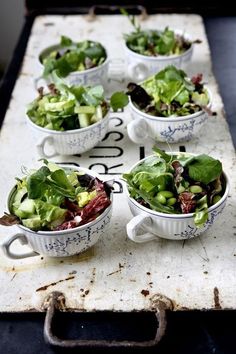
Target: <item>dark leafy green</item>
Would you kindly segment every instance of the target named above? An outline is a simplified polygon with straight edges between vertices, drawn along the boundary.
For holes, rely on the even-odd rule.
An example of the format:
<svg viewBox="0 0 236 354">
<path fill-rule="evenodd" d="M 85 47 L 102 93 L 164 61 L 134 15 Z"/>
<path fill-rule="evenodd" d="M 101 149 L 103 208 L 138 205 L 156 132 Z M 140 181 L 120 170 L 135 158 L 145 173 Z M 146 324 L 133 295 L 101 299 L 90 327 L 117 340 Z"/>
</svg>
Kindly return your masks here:
<svg viewBox="0 0 236 354">
<path fill-rule="evenodd" d="M 203 154 L 204 155 L 200 155 L 193 157 L 185 163 L 185 166 L 188 172 L 189 177 L 195 181 L 201 182 L 207 185 L 208 184 L 213 181 L 217 179 L 217 177 L 221 175 L 222 171 L 222 164 L 220 161 L 213 158 L 207 155 Z"/>
<path fill-rule="evenodd" d="M 64 170 L 61 169 L 51 172 L 48 167 L 42 166 L 39 170 L 34 173 L 30 174 L 27 180 L 27 185 L 28 195 L 29 199 L 37 199 L 43 197 L 48 187 L 53 194 L 55 190 L 56 195 L 61 195 L 69 197 L 73 199 L 75 198 L 75 192 L 73 187 L 69 181 L 66 175 Z"/>
<path fill-rule="evenodd" d="M 32 174 L 28 179 L 27 184 L 28 194 L 30 199 L 34 199 L 38 198 L 45 192 L 45 188 L 47 183 L 47 178 L 50 174 L 50 170 L 46 166 L 42 166 L 39 170 Z"/>
</svg>

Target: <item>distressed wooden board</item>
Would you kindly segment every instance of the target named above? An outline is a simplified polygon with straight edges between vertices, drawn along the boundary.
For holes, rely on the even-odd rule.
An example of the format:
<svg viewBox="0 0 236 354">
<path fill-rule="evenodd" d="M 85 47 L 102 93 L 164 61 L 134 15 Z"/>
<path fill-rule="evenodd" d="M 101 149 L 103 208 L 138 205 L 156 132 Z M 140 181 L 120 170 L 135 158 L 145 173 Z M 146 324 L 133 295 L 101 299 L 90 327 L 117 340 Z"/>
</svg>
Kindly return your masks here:
<svg viewBox="0 0 236 354">
<path fill-rule="evenodd" d="M 209 231 L 200 237 L 184 242 L 159 239 L 155 242 L 144 244 L 136 244 L 127 239 L 125 226 L 131 217 L 124 193 L 115 193 L 113 217 L 110 229 L 93 248 L 79 256 L 57 259 L 51 259 L 39 256 L 29 259 L 13 261 L 1 254 L 0 265 L 1 292 L 0 297 L 0 311 L 26 311 L 32 309 L 39 310 L 46 295 L 55 289 L 65 294 L 67 307 L 77 310 L 103 310 L 126 311 L 149 309 L 156 294 L 163 294 L 173 300 L 175 309 L 187 309 L 236 308 L 236 264 L 235 181 L 235 152 L 225 118 L 223 105 L 212 70 L 210 54 L 202 19 L 196 15 L 152 15 L 142 25 L 147 28 L 170 26 L 174 28 L 184 29 L 195 38 L 202 39 L 203 43 L 195 48 L 192 65 L 188 70 L 189 75 L 202 71 L 214 96 L 213 110 L 217 111 L 217 116 L 210 118 L 200 136 L 185 145 L 187 152 L 207 153 L 223 161 L 224 168 L 230 177 L 231 193 L 226 207 L 221 217 Z M 119 16 L 98 16 L 94 22 L 88 22 L 84 16 L 43 16 L 36 19 L 32 31 L 21 72 L 17 81 L 1 132 L 0 145 L 1 174 L 0 181 L 0 213 L 4 213 L 7 194 L 14 182 L 14 176 L 21 175 L 21 165 L 32 166 L 38 163 L 34 139 L 25 122 L 25 105 L 34 98 L 36 93 L 33 88 L 33 79 L 41 74 L 37 61 L 38 53 L 47 46 L 57 42 L 60 34 L 68 35 L 76 40 L 89 39 L 99 40 L 107 47 L 110 58 L 123 58 L 122 32 L 128 32 L 131 28 L 126 18 Z M 123 113 L 115 114 L 111 120 L 110 133 L 106 139 L 91 151 L 80 157 L 58 157 L 57 162 L 74 162 L 93 169 L 109 178 L 113 177 L 117 178 L 142 156 L 150 154 L 151 146 L 140 147 L 129 141 L 126 132 L 126 125 L 131 119 L 127 108 Z M 125 87 L 124 71 L 125 65 L 118 67 L 113 66 L 112 75 L 117 74 L 116 78 L 110 81 L 107 90 L 108 97 L 112 91 Z M 1 239 L 16 232 L 16 228 L 6 228 L 0 227 Z M 178 150 L 180 146 L 172 145 L 172 150 Z M 169 148 L 163 143 L 160 148 Z M 120 192 L 118 183 L 115 191 Z M 16 245 L 16 250 L 23 246 Z"/>
</svg>

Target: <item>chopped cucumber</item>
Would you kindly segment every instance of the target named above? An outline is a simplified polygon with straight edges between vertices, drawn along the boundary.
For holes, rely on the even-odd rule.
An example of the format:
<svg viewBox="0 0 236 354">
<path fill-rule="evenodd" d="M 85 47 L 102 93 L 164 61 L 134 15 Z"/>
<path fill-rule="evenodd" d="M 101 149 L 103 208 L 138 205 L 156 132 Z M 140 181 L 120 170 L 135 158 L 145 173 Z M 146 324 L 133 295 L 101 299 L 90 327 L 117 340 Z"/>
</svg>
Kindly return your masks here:
<svg viewBox="0 0 236 354">
<path fill-rule="evenodd" d="M 96 110 L 97 109 L 93 106 L 77 106 L 75 109 L 75 113 L 82 114 L 80 113 L 90 114 L 94 114 Z"/>
<path fill-rule="evenodd" d="M 80 114 L 79 115 L 79 120 L 80 126 L 81 128 L 88 127 L 90 124 L 90 119 L 88 114 L 82 113 Z"/>
<path fill-rule="evenodd" d="M 18 209 L 16 208 L 14 208 L 14 212 L 17 216 L 21 218 L 25 218 L 34 214 L 35 210 L 35 204 L 34 200 L 26 198 L 20 205 Z"/>
</svg>

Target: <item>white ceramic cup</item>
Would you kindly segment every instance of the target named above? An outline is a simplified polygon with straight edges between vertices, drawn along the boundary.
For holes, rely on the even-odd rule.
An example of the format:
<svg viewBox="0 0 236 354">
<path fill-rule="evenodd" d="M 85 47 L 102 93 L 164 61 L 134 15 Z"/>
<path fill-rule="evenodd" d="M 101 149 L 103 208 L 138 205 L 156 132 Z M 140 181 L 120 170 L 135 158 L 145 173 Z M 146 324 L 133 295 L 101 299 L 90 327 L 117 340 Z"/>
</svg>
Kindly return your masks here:
<svg viewBox="0 0 236 354">
<path fill-rule="evenodd" d="M 72 229 L 57 231 L 33 231 L 21 225 L 17 225 L 20 231 L 20 232 L 6 239 L 1 246 L 3 251 L 6 256 L 12 259 L 20 259 L 39 255 L 40 254 L 51 257 L 63 257 L 70 256 L 81 253 L 95 244 L 108 227 L 111 218 L 112 208 L 112 192 L 110 196 L 111 200 L 111 204 L 103 211 L 103 213 L 94 220 L 84 225 Z M 12 251 L 10 247 L 15 240 L 19 240 L 21 244 L 31 246 L 29 247 L 33 250 L 26 253 L 19 254 Z M 95 177 L 99 175 L 85 168 L 71 166 L 70 168 L 74 170 L 83 171 L 86 173 Z M 7 202 L 9 212 L 11 201 L 17 187 L 14 187 L 9 194 Z M 69 169 L 68 165 L 60 165 L 60 166 Z"/>
<path fill-rule="evenodd" d="M 124 49 L 125 47 L 125 54 L 127 66 L 127 74 L 129 79 L 137 83 L 144 80 L 150 76 L 165 68 L 165 67 L 169 65 L 173 65 L 179 68 L 183 68 L 190 62 L 193 52 L 193 43 L 183 54 L 177 55 L 160 55 L 156 57 L 154 56 L 146 56 L 135 52 L 128 48 L 129 47 L 125 44 Z M 188 40 L 191 40 L 190 36 L 179 30 L 174 30 L 175 34 L 182 35 Z"/>
<path fill-rule="evenodd" d="M 106 116 L 102 120 L 87 127 L 78 129 L 63 131 L 59 131 L 47 129 L 39 126 L 32 122 L 32 121 L 27 115 L 26 117 L 27 123 L 33 131 L 35 136 L 37 140 L 37 150 L 40 156 L 44 158 L 50 158 L 59 155 L 68 155 L 81 154 L 85 152 L 90 150 L 100 142 L 101 142 L 107 132 L 109 123 L 109 111 Z M 47 144 L 52 146 L 49 152 L 47 151 L 49 150 Z"/>
<path fill-rule="evenodd" d="M 150 138 L 157 142 L 177 143 L 191 140 L 194 136 L 198 134 L 200 130 L 206 122 L 208 117 L 208 113 L 203 110 L 186 116 L 172 117 L 161 117 L 153 116 L 149 114 L 143 112 L 134 105 L 130 98 L 129 104 L 131 115 L 133 119 L 127 126 L 127 130 L 129 138 L 136 144 L 142 144 L 146 141 L 150 140 Z M 212 100 L 210 91 L 207 89 L 209 100 L 207 107 L 210 108 Z"/>
<path fill-rule="evenodd" d="M 79 86 L 79 85 L 86 86 L 94 86 L 98 84 L 106 84 L 107 80 L 110 61 L 107 56 L 104 62 L 100 65 L 96 67 L 88 69 L 81 71 L 75 71 L 70 73 L 67 77 L 63 78 L 63 80 L 66 84 L 70 86 L 74 85 Z M 46 48 L 39 54 L 39 59 L 38 61 L 41 71 L 43 70 L 42 58 L 43 58 L 50 54 L 50 52 L 57 50 L 61 48 L 59 44 L 57 45 L 53 45 Z M 41 77 L 35 79 L 35 87 L 38 88 L 38 81 L 42 79 L 48 84 L 52 83 L 53 79 L 51 75 L 49 75 L 46 80 Z"/>
<path fill-rule="evenodd" d="M 148 209 L 140 204 L 134 199 L 130 197 L 127 187 L 125 189 L 128 200 L 128 203 L 131 211 L 134 216 L 126 227 L 128 237 L 134 242 L 139 243 L 155 240 L 159 237 L 172 240 L 181 240 L 195 238 L 210 228 L 219 214 L 221 214 L 225 206 L 227 197 L 229 192 L 229 181 L 227 176 L 224 172 L 224 176 L 226 183 L 226 188 L 223 196 L 219 201 L 208 209 L 209 214 L 207 222 L 202 227 L 198 228 L 195 226 L 194 221 L 193 213 L 185 214 L 167 214 Z M 142 162 L 149 157 L 141 160 L 132 167 L 131 170 Z M 173 154 L 181 154 L 183 153 L 171 153 Z"/>
</svg>

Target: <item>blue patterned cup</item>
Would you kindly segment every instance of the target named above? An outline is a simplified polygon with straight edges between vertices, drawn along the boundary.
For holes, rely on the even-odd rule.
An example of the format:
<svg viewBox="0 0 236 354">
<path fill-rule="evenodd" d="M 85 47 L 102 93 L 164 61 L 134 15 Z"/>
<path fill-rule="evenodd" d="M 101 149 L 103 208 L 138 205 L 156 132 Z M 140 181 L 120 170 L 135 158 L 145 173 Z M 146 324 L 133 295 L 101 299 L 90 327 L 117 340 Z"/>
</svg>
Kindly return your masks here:
<svg viewBox="0 0 236 354">
<path fill-rule="evenodd" d="M 150 76 L 163 69 L 169 65 L 173 65 L 179 68 L 185 68 L 190 62 L 192 57 L 194 44 L 192 43 L 190 47 L 184 53 L 177 55 L 167 55 L 149 56 L 140 54 L 135 52 L 128 48 L 126 42 L 124 47 L 127 66 L 127 74 L 130 80 L 135 82 L 139 82 L 144 80 Z M 191 37 L 187 34 L 180 30 L 176 30 L 174 31 L 176 35 L 181 35 L 187 40 L 191 42 Z"/>
<path fill-rule="evenodd" d="M 134 217 L 129 222 L 126 227 L 128 236 L 133 242 L 140 243 L 156 240 L 158 237 L 173 240 L 181 240 L 195 238 L 210 228 L 214 223 L 216 219 L 222 212 L 225 206 L 228 194 L 229 194 L 229 181 L 227 175 L 223 173 L 226 185 L 224 193 L 220 200 L 215 204 L 209 207 L 208 212 L 208 221 L 201 227 L 197 227 L 194 223 L 194 213 L 184 214 L 166 214 L 149 209 L 139 203 L 133 198 L 129 194 L 127 187 L 125 188 L 129 206 Z M 132 166 L 131 170 L 148 158 L 151 156 L 149 156 Z M 172 152 L 173 155 L 180 154 L 185 154 Z"/>
<path fill-rule="evenodd" d="M 112 202 L 113 198 L 111 193 L 110 197 L 111 203 L 96 219 L 86 224 L 70 229 L 58 231 L 33 231 L 19 224 L 16 226 L 19 228 L 20 232 L 10 237 L 2 243 L 1 247 L 6 256 L 12 259 L 19 259 L 36 256 L 40 254 L 51 257 L 64 257 L 82 253 L 83 252 L 94 245 L 99 239 L 109 226 L 112 210 Z M 30 246 L 29 247 L 33 250 L 26 253 L 15 253 L 10 248 L 11 245 L 15 240 L 19 240 L 21 244 Z M 71 169 L 82 171 L 94 177 L 98 176 L 97 174 L 85 168 L 77 168 L 73 166 Z M 15 186 L 10 192 L 7 203 L 9 213 L 12 198 L 15 192 L 16 188 Z M 59 165 L 67 170 L 69 165 Z"/>
<path fill-rule="evenodd" d="M 151 115 L 143 112 L 134 105 L 130 98 L 129 108 L 130 106 L 131 115 L 133 119 L 127 126 L 127 130 L 129 137 L 133 142 L 138 144 L 142 144 L 146 141 L 150 141 L 150 138 L 157 142 L 177 143 L 191 140 L 195 135 L 197 135 L 206 122 L 208 117 L 208 113 L 204 110 L 188 115 L 184 116 L 170 117 L 160 117 Z M 210 108 L 212 100 L 210 91 L 207 89 L 208 94 L 209 98 L 209 102 L 206 108 Z"/>
<path fill-rule="evenodd" d="M 110 115 L 108 111 L 105 117 L 101 120 L 87 127 L 72 130 L 62 131 L 51 130 L 37 125 L 26 115 L 27 124 L 31 129 L 37 141 L 36 145 L 38 153 L 41 157 L 46 158 L 50 158 L 59 155 L 70 155 L 81 154 L 85 152 L 90 150 L 100 142 L 101 142 L 107 132 L 109 124 L 109 117 Z"/>
</svg>

